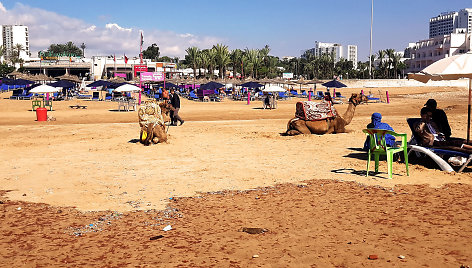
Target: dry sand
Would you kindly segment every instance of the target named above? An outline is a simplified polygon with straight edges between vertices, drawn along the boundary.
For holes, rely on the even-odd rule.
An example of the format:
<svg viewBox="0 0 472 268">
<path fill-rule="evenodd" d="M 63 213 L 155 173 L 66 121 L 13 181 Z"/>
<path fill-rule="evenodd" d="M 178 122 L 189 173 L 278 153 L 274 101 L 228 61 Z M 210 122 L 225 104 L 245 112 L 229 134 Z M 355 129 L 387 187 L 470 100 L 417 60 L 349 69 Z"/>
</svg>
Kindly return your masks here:
<svg viewBox="0 0 472 268">
<path fill-rule="evenodd" d="M 365 178 L 366 154 L 360 151 L 365 137 L 361 130 L 370 122 L 370 115 L 377 111 L 398 132 L 411 134 L 405 118 L 419 116 L 419 111 L 428 98 L 435 98 L 448 115 L 454 136 L 466 137 L 467 91 L 462 88 L 420 88 L 389 88 L 391 104 L 373 103 L 358 106 L 347 133 L 321 136 L 311 135 L 292 137 L 282 136 L 288 120 L 293 116 L 296 99 L 278 102 L 277 110 L 263 110 L 260 101 L 248 105 L 244 102 L 201 103 L 183 100 L 180 114 L 186 120 L 185 125 L 169 129 L 169 143 L 145 147 L 137 142 L 139 131 L 136 112 L 117 112 L 117 103 L 79 100 L 54 102 L 54 111 L 47 113 L 57 121 L 36 122 L 30 101 L 5 100 L 9 93 L 0 94 L 0 134 L 2 138 L 0 180 L 0 190 L 4 190 L 0 232 L 0 262 L 14 266 L 71 265 L 109 266 L 170 264 L 188 267 L 197 266 L 317 266 L 444 266 L 457 267 L 461 264 L 472 264 L 470 241 L 471 198 L 467 195 L 472 184 L 471 167 L 459 174 L 443 172 L 433 165 L 414 159 L 410 165 L 410 176 L 406 176 L 404 163 L 394 163 L 394 176 L 392 180 L 387 179 L 385 162 L 380 164 L 380 173 Z M 268 228 L 269 232 L 257 236 L 236 231 L 244 226 Z M 100 225 L 100 232 L 86 232 L 88 224 Z M 200 196 L 203 192 L 224 191 L 220 194 L 206 195 L 202 198 L 179 198 Z M 160 231 L 167 222 L 175 228 L 167 233 Z M 88 105 L 86 110 L 68 108 L 74 104 Z M 361 89 L 341 89 L 344 96 Z M 163 233 L 165 238 L 150 241 L 150 237 Z M 368 254 L 378 254 L 379 260 L 367 260 Z M 342 114 L 348 106 L 344 104 L 335 106 Z M 169 204 L 176 209 L 167 220 L 163 215 L 169 215 Z M 270 187 L 255 191 L 241 192 L 259 187 Z M 124 215 L 110 217 L 111 211 Z M 305 180 L 307 185 L 296 186 Z M 261 257 L 252 259 L 254 253 Z"/>
</svg>

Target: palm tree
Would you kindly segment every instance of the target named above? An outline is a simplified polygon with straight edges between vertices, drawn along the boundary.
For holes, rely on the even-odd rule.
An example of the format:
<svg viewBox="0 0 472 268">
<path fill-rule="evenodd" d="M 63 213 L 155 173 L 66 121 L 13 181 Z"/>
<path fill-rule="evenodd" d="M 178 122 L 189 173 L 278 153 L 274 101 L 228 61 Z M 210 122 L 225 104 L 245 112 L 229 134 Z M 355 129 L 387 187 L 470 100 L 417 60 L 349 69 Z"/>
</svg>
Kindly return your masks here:
<svg viewBox="0 0 472 268">
<path fill-rule="evenodd" d="M 194 76 L 195 79 L 196 77 L 196 69 L 199 62 L 199 52 L 200 52 L 199 48 L 195 47 L 190 47 L 186 49 L 187 57 L 188 55 L 188 60 L 192 65 Z"/>
<path fill-rule="evenodd" d="M 211 65 L 211 61 L 212 61 L 210 53 L 208 49 L 205 49 L 201 51 L 199 55 L 200 63 L 200 67 L 203 68 L 203 76 L 206 77 L 206 70 L 212 71 Z"/>
<path fill-rule="evenodd" d="M 386 67 L 384 63 L 385 63 L 384 61 L 386 54 L 387 53 L 383 50 L 379 50 L 377 54 L 377 58 L 379 59 L 379 69 L 384 71 L 385 74 L 385 69 Z"/>
<path fill-rule="evenodd" d="M 247 61 L 251 68 L 251 77 L 253 77 L 257 78 L 257 70 L 260 65 L 262 61 L 262 60 L 260 56 L 259 50 L 255 49 L 250 49 L 246 48 L 244 54 L 245 58 Z"/>
<path fill-rule="evenodd" d="M 241 70 L 242 68 L 242 64 L 243 52 L 239 49 L 235 49 L 231 52 L 230 56 L 233 67 L 233 77 L 236 77 L 237 69 L 238 69 L 237 67 L 241 65 Z"/>
<path fill-rule="evenodd" d="M 24 51 L 24 48 L 22 44 L 17 44 L 13 46 L 12 53 L 10 56 L 10 60 L 13 65 L 17 63 L 20 63 L 22 66 L 22 62 L 23 62 L 20 57 L 21 50 L 22 51 Z"/>
<path fill-rule="evenodd" d="M 393 63 L 395 55 L 395 50 L 393 49 L 386 49 L 385 52 L 388 58 L 388 64 L 386 64 L 387 70 L 387 78 L 390 78 L 389 71 L 392 67 L 393 69 Z"/>
<path fill-rule="evenodd" d="M 85 43 L 82 43 L 80 47 L 81 48 L 83 53 L 82 56 L 85 57 L 84 48 L 85 50 L 86 46 Z"/>
<path fill-rule="evenodd" d="M 219 77 L 222 78 L 224 77 L 224 73 L 227 65 L 229 64 L 230 60 L 230 55 L 228 49 L 229 48 L 225 45 L 218 44 L 216 45 L 211 49 L 215 51 L 215 61 L 219 68 Z"/>
</svg>

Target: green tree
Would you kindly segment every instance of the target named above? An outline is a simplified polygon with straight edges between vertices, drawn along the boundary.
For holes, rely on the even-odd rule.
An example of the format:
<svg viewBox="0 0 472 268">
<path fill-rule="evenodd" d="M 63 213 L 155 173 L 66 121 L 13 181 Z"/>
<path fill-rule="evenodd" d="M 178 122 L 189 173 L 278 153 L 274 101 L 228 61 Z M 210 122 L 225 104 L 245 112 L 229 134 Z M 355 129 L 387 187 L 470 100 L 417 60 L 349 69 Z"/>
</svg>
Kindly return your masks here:
<svg viewBox="0 0 472 268">
<path fill-rule="evenodd" d="M 199 55 L 200 49 L 196 47 L 190 47 L 186 49 L 186 51 L 187 55 L 185 57 L 187 62 L 190 63 L 193 69 L 194 73 L 194 77 L 196 77 L 196 69 L 198 65 L 199 61 Z"/>
<path fill-rule="evenodd" d="M 238 49 L 235 49 L 231 51 L 230 56 L 231 62 L 233 66 L 233 77 L 236 77 L 239 69 L 239 73 L 242 73 L 243 55 L 243 54 L 242 50 Z"/>
<path fill-rule="evenodd" d="M 9 73 L 13 72 L 15 69 L 15 67 L 11 66 L 6 63 L 2 63 L 1 65 L 0 63 L 0 77 L 4 77 Z"/>
<path fill-rule="evenodd" d="M 159 48 L 156 43 L 153 43 L 152 45 L 148 47 L 142 52 L 143 56 L 143 58 L 150 59 L 154 61 L 158 61 L 160 54 Z"/>
<path fill-rule="evenodd" d="M 214 50 L 215 54 L 215 61 L 218 66 L 219 70 L 219 78 L 223 78 L 226 71 L 226 66 L 230 63 L 231 59 L 229 51 L 227 46 L 225 45 L 218 44 L 214 46 L 213 46 L 212 50 Z"/>
<path fill-rule="evenodd" d="M 74 56 L 79 57 L 83 56 L 82 51 L 79 47 L 78 47 L 72 42 L 70 41 L 64 44 L 51 44 L 48 49 L 46 53 L 52 53 L 53 55 L 57 55 Z"/>
</svg>

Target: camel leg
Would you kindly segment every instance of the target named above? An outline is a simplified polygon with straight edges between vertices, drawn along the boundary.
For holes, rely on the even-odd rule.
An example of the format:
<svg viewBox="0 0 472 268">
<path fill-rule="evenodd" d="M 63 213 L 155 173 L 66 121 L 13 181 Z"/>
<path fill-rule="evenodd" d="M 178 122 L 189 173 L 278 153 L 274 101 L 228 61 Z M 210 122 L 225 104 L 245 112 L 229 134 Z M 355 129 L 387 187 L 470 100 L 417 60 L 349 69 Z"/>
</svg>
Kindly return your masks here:
<svg viewBox="0 0 472 268">
<path fill-rule="evenodd" d="M 154 135 L 153 143 L 163 143 L 167 142 L 167 135 L 165 131 L 165 127 L 159 125 L 155 127 L 154 130 L 153 137 Z"/>
<path fill-rule="evenodd" d="M 292 128 L 297 131 L 300 133 L 298 134 L 311 134 L 311 132 L 309 128 L 306 125 L 305 121 L 301 120 L 297 120 L 299 121 L 292 122 Z"/>
</svg>

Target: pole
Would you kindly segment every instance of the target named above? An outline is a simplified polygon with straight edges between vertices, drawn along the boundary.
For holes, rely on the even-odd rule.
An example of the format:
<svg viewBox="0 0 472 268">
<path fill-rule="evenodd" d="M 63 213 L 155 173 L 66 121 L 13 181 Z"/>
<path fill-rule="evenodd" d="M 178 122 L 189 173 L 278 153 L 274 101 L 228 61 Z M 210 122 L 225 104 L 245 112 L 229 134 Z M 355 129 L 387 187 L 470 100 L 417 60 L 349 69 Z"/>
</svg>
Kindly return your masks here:
<svg viewBox="0 0 472 268">
<path fill-rule="evenodd" d="M 371 20 L 370 37 L 370 42 L 369 59 L 369 79 L 372 79 L 372 38 L 373 20 L 373 0 L 372 0 L 371 11 Z"/>
<path fill-rule="evenodd" d="M 467 143 L 469 143 L 470 139 L 470 132 L 471 108 L 471 100 L 472 82 L 472 78 L 469 78 L 469 87 L 468 104 L 468 115 L 467 132 Z"/>
<path fill-rule="evenodd" d="M 388 91 L 386 91 L 387 104 L 391 103 L 390 102 L 389 95 Z"/>
</svg>

